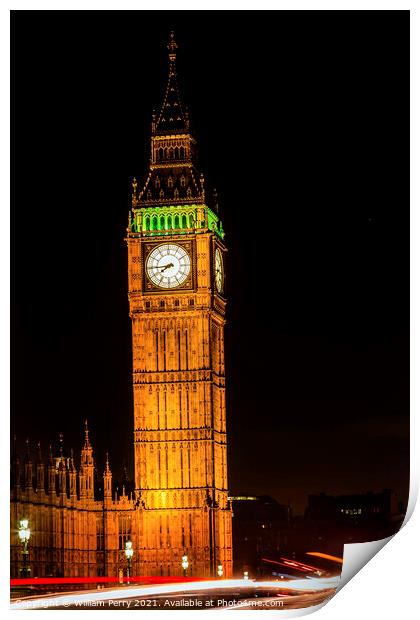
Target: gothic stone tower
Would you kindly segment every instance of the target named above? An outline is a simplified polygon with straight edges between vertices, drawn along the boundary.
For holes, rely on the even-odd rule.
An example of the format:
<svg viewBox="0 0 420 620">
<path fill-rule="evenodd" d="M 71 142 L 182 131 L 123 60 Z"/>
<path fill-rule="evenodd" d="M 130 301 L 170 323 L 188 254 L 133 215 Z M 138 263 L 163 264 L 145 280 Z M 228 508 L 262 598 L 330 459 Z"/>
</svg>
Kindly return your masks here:
<svg viewBox="0 0 420 620">
<path fill-rule="evenodd" d="M 141 508 L 140 545 L 139 550 L 142 574 L 167 575 L 182 575 L 181 561 L 183 555 L 188 555 L 188 575 L 214 577 L 220 563 L 227 578 L 232 572 L 231 508 L 228 500 L 227 479 L 224 348 L 225 284 L 224 269 L 226 249 L 223 242 L 224 232 L 214 204 L 210 208 L 203 175 L 197 169 L 196 143 L 190 129 L 188 114 L 179 96 L 176 68 L 176 43 L 172 32 L 169 44 L 169 74 L 166 91 L 160 113 L 153 116 L 149 173 L 143 187 L 138 187 L 134 178 L 132 201 L 127 237 L 130 316 L 132 320 L 135 455 L 135 485 Z"/>
</svg>

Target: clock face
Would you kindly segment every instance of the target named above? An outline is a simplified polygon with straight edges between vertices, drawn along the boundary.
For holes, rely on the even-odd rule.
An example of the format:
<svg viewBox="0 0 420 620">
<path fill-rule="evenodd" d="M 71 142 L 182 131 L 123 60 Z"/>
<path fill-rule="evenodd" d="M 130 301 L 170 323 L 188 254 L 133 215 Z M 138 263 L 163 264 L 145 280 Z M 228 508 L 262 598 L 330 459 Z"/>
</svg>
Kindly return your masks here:
<svg viewBox="0 0 420 620">
<path fill-rule="evenodd" d="M 184 248 L 175 244 L 162 244 L 153 249 L 146 261 L 146 271 L 150 280 L 159 287 L 168 289 L 177 287 L 184 283 L 190 274 L 191 266 L 190 256 Z"/>
<path fill-rule="evenodd" d="M 222 256 L 220 250 L 216 247 L 215 256 L 215 281 L 217 292 L 221 293 L 223 289 L 223 261 Z"/>
</svg>

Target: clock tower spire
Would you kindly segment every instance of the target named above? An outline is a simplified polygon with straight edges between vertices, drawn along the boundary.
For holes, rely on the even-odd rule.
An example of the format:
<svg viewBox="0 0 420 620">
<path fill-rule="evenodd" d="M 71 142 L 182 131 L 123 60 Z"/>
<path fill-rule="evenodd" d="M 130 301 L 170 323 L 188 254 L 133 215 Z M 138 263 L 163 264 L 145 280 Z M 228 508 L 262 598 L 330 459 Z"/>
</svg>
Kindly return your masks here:
<svg viewBox="0 0 420 620">
<path fill-rule="evenodd" d="M 152 120 L 149 173 L 143 185 L 134 191 L 132 203 L 134 207 L 146 207 L 165 205 L 168 201 L 172 204 L 192 204 L 205 203 L 204 176 L 198 169 L 196 141 L 191 131 L 188 112 L 181 99 L 177 80 L 176 59 L 177 45 L 172 31 L 168 46 L 169 56 L 169 67 L 167 84 L 159 114 L 153 113 Z"/>
<path fill-rule="evenodd" d="M 218 565 L 222 564 L 225 576 L 230 576 L 232 569 L 231 511 L 227 485 L 224 332 L 226 302 L 224 268 L 226 251 L 221 220 L 208 201 L 204 178 L 197 166 L 196 142 L 191 132 L 188 115 L 179 95 L 176 65 L 178 47 L 173 32 L 168 43 L 169 75 L 160 113 L 153 115 L 149 171 L 142 186 L 134 180 L 127 238 L 128 256 L 129 302 L 132 326 L 134 413 L 135 486 L 141 512 L 139 532 L 143 574 L 180 575 L 182 556 L 188 555 L 189 575 L 215 577 Z"/>
</svg>

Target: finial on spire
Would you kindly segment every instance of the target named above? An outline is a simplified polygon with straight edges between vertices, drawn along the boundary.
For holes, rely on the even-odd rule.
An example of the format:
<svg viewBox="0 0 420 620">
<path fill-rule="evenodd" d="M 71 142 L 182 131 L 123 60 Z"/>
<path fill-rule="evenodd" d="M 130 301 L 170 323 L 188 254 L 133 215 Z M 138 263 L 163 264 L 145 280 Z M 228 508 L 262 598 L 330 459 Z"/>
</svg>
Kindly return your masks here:
<svg viewBox="0 0 420 620">
<path fill-rule="evenodd" d="M 109 464 L 109 455 L 107 451 L 106 453 L 106 459 L 105 474 L 110 474 L 111 472 Z"/>
<path fill-rule="evenodd" d="M 169 58 L 170 62 L 175 62 L 176 58 L 176 51 L 178 47 L 176 42 L 175 39 L 174 31 L 171 31 L 170 36 L 170 38 L 168 46 L 167 45 L 169 52 Z"/>
<path fill-rule="evenodd" d="M 89 433 L 88 422 L 86 418 L 85 421 L 85 437 L 84 448 L 87 449 L 91 448 L 89 437 Z"/>
<path fill-rule="evenodd" d="M 132 205 L 134 208 L 137 204 L 137 181 L 136 177 L 133 177 L 132 186 Z"/>
<path fill-rule="evenodd" d="M 59 436 L 59 444 L 60 442 L 59 448 L 59 452 L 61 457 L 63 457 L 64 453 L 63 446 L 63 433 L 60 433 Z"/>
</svg>

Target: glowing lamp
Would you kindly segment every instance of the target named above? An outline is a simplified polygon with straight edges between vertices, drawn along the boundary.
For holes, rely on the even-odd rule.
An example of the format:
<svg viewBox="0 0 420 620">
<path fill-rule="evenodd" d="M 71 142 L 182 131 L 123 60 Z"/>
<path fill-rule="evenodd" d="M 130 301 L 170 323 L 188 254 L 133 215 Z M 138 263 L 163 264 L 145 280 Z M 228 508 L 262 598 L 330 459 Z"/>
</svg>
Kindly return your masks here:
<svg viewBox="0 0 420 620">
<path fill-rule="evenodd" d="M 21 542 L 24 543 L 29 541 L 31 533 L 29 528 L 28 527 L 29 521 L 26 519 L 20 521 L 18 535 Z"/>
<path fill-rule="evenodd" d="M 132 541 L 127 541 L 125 544 L 125 554 L 127 558 L 127 559 L 131 559 L 133 557 L 134 551 L 132 547 Z"/>
<path fill-rule="evenodd" d="M 183 555 L 182 558 L 182 562 L 181 564 L 184 572 L 184 576 L 186 576 L 186 573 L 189 566 L 188 557 L 187 555 Z"/>
</svg>

